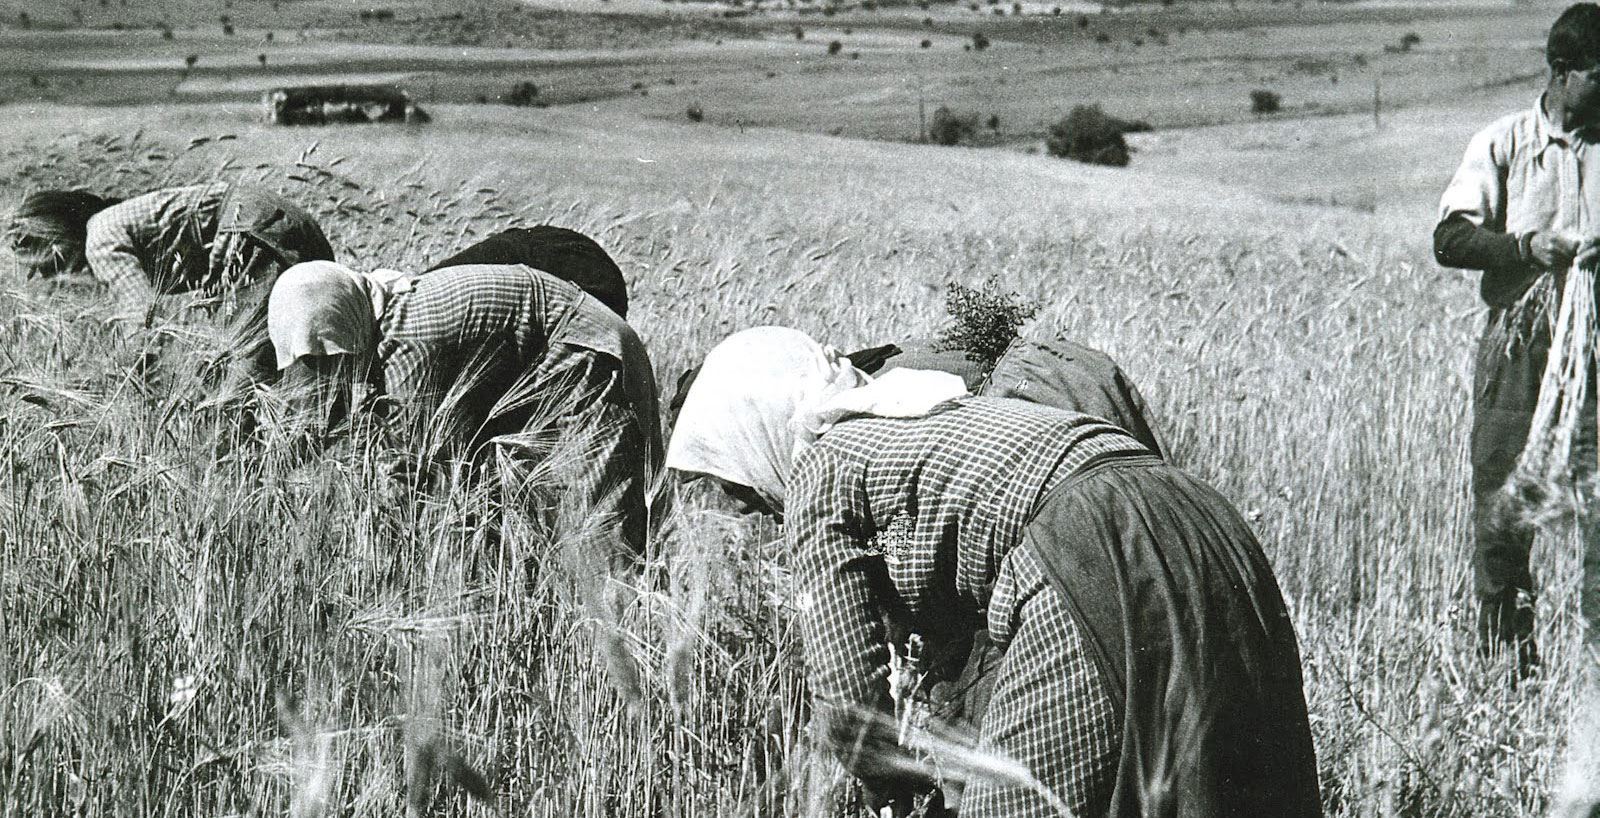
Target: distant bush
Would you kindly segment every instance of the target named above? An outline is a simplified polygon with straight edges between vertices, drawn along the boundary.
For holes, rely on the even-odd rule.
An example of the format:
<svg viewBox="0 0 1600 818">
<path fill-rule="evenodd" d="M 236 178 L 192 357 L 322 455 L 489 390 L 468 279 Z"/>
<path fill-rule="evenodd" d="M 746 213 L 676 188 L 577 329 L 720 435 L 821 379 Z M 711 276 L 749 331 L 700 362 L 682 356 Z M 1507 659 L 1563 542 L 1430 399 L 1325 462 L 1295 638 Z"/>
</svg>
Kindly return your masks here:
<svg viewBox="0 0 1600 818">
<path fill-rule="evenodd" d="M 849 53 L 849 58 L 853 60 L 858 60 L 860 57 L 860 51 L 853 51 Z"/>
<path fill-rule="evenodd" d="M 160 35 L 163 40 L 173 40 L 175 36 L 173 29 L 168 26 L 163 26 L 160 31 Z"/>
<path fill-rule="evenodd" d="M 1049 128 L 1045 146 L 1050 155 L 1088 163 L 1125 167 L 1130 161 L 1130 152 L 1122 134 L 1139 126 L 1149 127 L 1143 122 L 1131 122 L 1107 115 L 1100 106 L 1096 105 L 1075 106 L 1066 117 Z"/>
<path fill-rule="evenodd" d="M 841 42 L 837 40 L 832 40 L 827 47 L 827 53 L 830 55 L 836 55 L 840 53 L 843 47 Z"/>
<path fill-rule="evenodd" d="M 1399 45 L 1401 52 L 1408 52 L 1415 46 L 1422 42 L 1422 38 L 1415 31 L 1405 33 L 1400 40 Z"/>
<path fill-rule="evenodd" d="M 968 140 L 976 133 L 978 118 L 976 114 L 957 114 L 946 106 L 940 106 L 934 112 L 929 122 L 928 131 L 929 140 L 939 145 L 954 146 Z"/>
<path fill-rule="evenodd" d="M 792 30 L 793 35 L 796 40 L 803 40 L 805 36 L 805 32 L 803 28 L 799 26 L 794 26 Z"/>
<path fill-rule="evenodd" d="M 998 115 L 991 114 L 986 121 L 987 128 L 992 131 L 998 131 L 1000 123 Z"/>
<path fill-rule="evenodd" d="M 987 49 L 991 44 L 990 40 L 981 32 L 975 32 L 972 36 L 972 45 L 974 49 L 981 51 Z"/>
<path fill-rule="evenodd" d="M 539 88 L 533 81 L 522 81 L 514 84 L 510 90 L 501 96 L 501 103 L 517 106 L 529 106 L 534 105 L 539 94 Z"/>
<path fill-rule="evenodd" d="M 1012 6 L 1014 15 L 1021 15 L 1023 11 L 1023 4 L 1020 2 L 1013 2 Z"/>
<path fill-rule="evenodd" d="M 264 53 L 260 53 L 257 57 L 259 63 L 263 68 L 267 66 L 268 62 L 268 55 Z"/>
<path fill-rule="evenodd" d="M 1096 33 L 1094 37 L 1095 42 L 1099 44 L 1109 44 L 1112 39 L 1109 33 L 1102 31 Z"/>
<path fill-rule="evenodd" d="M 934 26 L 934 22 L 933 18 L 929 17 L 924 17 L 922 21 L 922 25 L 926 28 L 931 28 Z"/>
<path fill-rule="evenodd" d="M 932 45 L 932 41 L 929 39 L 924 39 L 920 41 L 920 47 L 923 49 L 929 49 Z"/>
<path fill-rule="evenodd" d="M 222 25 L 222 33 L 226 36 L 232 36 L 236 33 L 234 27 L 231 23 Z"/>
<path fill-rule="evenodd" d="M 385 22 L 395 20 L 395 14 L 392 9 L 384 8 L 374 8 L 358 11 L 358 19 L 364 22 Z"/>
<path fill-rule="evenodd" d="M 1085 15 L 1079 14 L 1076 19 L 1076 25 L 1080 30 L 1087 29 L 1090 24 L 1089 18 Z"/>
<path fill-rule="evenodd" d="M 705 114 L 702 107 L 697 102 L 689 105 L 686 111 L 686 117 L 692 122 L 703 122 Z"/>
<path fill-rule="evenodd" d="M 1251 112 L 1257 115 L 1263 115 L 1275 113 L 1281 110 L 1282 96 L 1276 92 L 1265 89 L 1257 89 L 1250 92 Z"/>
</svg>

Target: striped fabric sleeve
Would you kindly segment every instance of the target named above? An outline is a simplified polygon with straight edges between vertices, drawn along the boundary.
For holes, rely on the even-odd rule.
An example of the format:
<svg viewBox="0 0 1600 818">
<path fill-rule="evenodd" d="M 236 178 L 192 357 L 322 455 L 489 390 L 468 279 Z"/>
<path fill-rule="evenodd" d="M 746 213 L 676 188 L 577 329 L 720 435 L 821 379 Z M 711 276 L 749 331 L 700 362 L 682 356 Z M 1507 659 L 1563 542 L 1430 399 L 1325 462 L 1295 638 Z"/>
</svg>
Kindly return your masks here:
<svg viewBox="0 0 1600 818">
<path fill-rule="evenodd" d="M 825 739 L 851 774 L 868 781 L 892 777 L 882 764 L 898 753 L 888 684 L 889 658 L 881 607 L 873 589 L 888 584 L 883 557 L 872 546 L 863 481 L 848 474 L 845 466 L 825 452 L 815 450 L 797 463 L 787 495 L 797 502 L 787 510 L 786 530 L 796 561 L 796 583 L 802 633 L 807 648 L 808 680 Z"/>
</svg>

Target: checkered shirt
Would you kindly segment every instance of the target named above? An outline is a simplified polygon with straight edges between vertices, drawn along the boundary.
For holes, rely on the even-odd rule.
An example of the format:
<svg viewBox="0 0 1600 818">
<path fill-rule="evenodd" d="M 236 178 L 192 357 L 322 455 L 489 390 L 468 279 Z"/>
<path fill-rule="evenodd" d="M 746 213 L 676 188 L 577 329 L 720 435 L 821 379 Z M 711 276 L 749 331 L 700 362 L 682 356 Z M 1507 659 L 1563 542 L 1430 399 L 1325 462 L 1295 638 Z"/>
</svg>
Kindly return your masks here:
<svg viewBox="0 0 1600 818">
<path fill-rule="evenodd" d="M 645 532 L 645 484 L 649 473 L 658 467 L 662 452 L 653 371 L 643 344 L 621 318 L 571 283 L 521 265 L 466 265 L 430 272 L 411 281 L 409 289 L 392 295 L 380 319 L 379 358 L 383 390 L 400 400 L 412 428 L 432 436 L 430 450 L 470 446 L 498 435 L 515 435 L 540 418 L 539 406 L 561 407 L 553 421 L 562 435 L 582 435 L 589 455 L 566 482 L 584 508 L 615 521 L 625 542 L 634 553 L 643 552 Z"/>
<path fill-rule="evenodd" d="M 230 185 L 225 182 L 158 190 L 129 199 L 95 214 L 87 223 L 86 257 L 95 276 L 106 284 L 120 305 L 126 308 L 143 308 L 159 295 L 203 288 L 209 271 L 211 246 L 217 231 L 218 214 Z"/>
<path fill-rule="evenodd" d="M 875 743 L 872 725 L 852 718 L 850 713 L 890 713 L 885 616 L 906 622 L 913 631 L 924 617 L 937 617 L 953 609 L 985 613 L 991 622 L 1009 623 L 1025 595 L 1010 586 L 991 603 L 991 590 L 999 577 L 1001 563 L 1018 544 L 1038 502 L 1057 483 L 1092 462 L 1119 456 L 1149 456 L 1148 451 L 1121 429 L 1091 417 L 1009 399 L 969 398 L 948 403 L 927 417 L 909 420 L 872 418 L 843 421 L 797 460 L 788 490 L 787 531 L 794 557 L 812 694 L 830 725 L 831 740 Z M 840 734 L 836 719 L 848 722 Z"/>
<path fill-rule="evenodd" d="M 1024 764 L 1036 780 L 1078 816 L 1104 814 L 1114 784 L 1123 731 L 1117 709 L 1107 691 L 1107 682 L 1093 659 L 1081 629 L 1059 592 L 1051 586 L 1033 549 L 1014 549 L 1003 562 L 988 610 L 989 636 L 1006 651 L 996 673 L 995 687 L 981 720 L 978 746 Z M 964 818 L 1057 818 L 1059 809 L 1032 787 L 994 782 L 969 783 L 960 804 Z"/>
<path fill-rule="evenodd" d="M 481 367 L 516 369 L 509 375 L 514 378 L 531 362 L 541 361 L 549 345 L 552 332 L 576 301 L 576 289 L 519 266 L 473 265 L 443 269 L 414 279 L 409 290 L 394 294 L 381 315 L 378 355 L 383 364 L 385 388 L 391 394 L 408 399 L 437 400 L 464 372 Z"/>
</svg>

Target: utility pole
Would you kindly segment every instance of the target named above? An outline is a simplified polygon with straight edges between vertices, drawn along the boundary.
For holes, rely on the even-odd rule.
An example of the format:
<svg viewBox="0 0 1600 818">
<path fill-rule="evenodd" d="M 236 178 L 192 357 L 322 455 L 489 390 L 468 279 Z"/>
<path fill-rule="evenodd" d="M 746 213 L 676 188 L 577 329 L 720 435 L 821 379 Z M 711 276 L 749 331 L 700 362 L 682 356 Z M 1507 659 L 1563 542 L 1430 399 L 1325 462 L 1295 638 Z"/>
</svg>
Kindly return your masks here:
<svg viewBox="0 0 1600 818">
<path fill-rule="evenodd" d="M 918 95 L 919 117 L 919 143 L 926 143 L 927 139 L 926 121 L 925 100 L 921 75 L 918 73 Z"/>
<path fill-rule="evenodd" d="M 1381 71 L 1375 73 L 1374 77 L 1373 96 L 1373 116 L 1375 129 L 1381 129 Z"/>
</svg>

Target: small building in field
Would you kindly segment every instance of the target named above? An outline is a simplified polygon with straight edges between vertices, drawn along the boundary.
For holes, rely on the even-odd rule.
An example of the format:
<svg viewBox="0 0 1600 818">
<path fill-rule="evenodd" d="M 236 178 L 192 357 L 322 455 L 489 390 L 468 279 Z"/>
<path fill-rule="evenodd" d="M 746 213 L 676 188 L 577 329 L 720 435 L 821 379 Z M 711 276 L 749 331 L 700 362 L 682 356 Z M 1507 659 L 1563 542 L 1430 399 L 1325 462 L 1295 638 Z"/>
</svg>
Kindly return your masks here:
<svg viewBox="0 0 1600 818">
<path fill-rule="evenodd" d="M 429 121 L 429 115 L 414 103 L 404 90 L 395 85 L 377 84 L 373 85 L 317 85 L 282 87 L 266 91 L 262 97 L 265 118 L 268 123 L 287 125 L 385 122 L 423 123 Z"/>
</svg>

